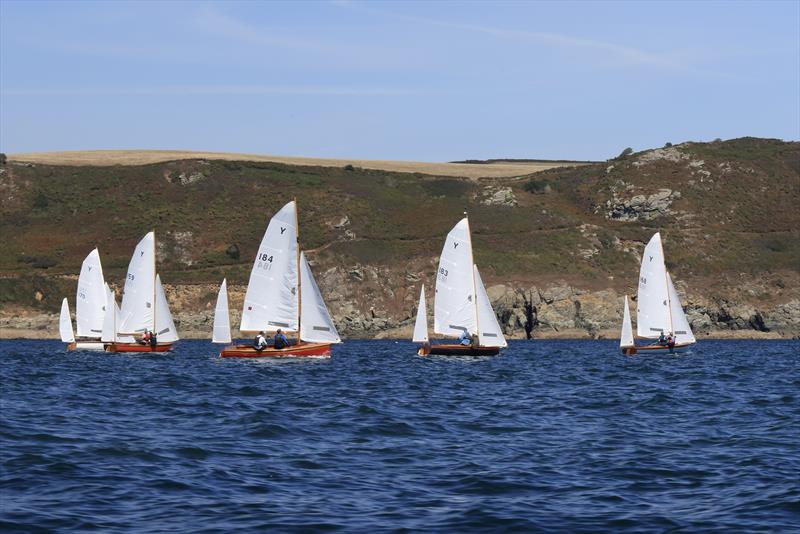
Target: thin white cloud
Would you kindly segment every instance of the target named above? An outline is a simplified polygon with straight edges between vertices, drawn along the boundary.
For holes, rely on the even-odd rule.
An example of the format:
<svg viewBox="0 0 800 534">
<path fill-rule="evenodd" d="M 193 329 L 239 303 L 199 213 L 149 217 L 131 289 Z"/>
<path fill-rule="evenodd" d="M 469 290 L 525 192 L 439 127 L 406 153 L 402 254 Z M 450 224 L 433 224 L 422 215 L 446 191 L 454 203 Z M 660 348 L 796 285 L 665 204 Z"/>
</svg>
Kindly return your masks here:
<svg viewBox="0 0 800 534">
<path fill-rule="evenodd" d="M 5 89 L 0 91 L 1 95 L 16 96 L 145 96 L 156 95 L 160 96 L 179 95 L 271 95 L 326 96 L 343 96 L 386 97 L 414 96 L 424 94 L 419 91 L 400 88 L 370 87 L 346 87 L 302 85 L 239 85 L 219 86 L 191 85 L 187 86 L 172 86 L 125 88 L 58 88 L 36 89 Z"/>
</svg>

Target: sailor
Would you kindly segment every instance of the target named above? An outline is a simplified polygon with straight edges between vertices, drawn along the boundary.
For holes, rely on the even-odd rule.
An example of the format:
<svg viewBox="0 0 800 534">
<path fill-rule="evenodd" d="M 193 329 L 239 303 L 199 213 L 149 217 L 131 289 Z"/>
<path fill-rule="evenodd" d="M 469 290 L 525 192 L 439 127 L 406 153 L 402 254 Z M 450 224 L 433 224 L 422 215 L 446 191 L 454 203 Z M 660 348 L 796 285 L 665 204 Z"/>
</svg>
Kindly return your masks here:
<svg viewBox="0 0 800 534">
<path fill-rule="evenodd" d="M 663 345 L 667 343 L 667 338 L 664 333 L 665 332 L 661 331 L 660 335 L 657 341 L 658 344 Z"/>
<path fill-rule="evenodd" d="M 281 329 L 278 329 L 275 334 L 273 344 L 275 349 L 281 349 L 285 348 L 289 346 L 289 342 L 285 335 L 283 334 Z"/>
<path fill-rule="evenodd" d="M 142 335 L 140 342 L 140 344 L 145 345 L 150 345 L 151 341 L 151 334 L 149 330 L 145 330 Z"/>
<path fill-rule="evenodd" d="M 254 341 L 254 347 L 256 351 L 261 352 L 268 345 L 263 331 L 261 331 L 256 337 Z"/>
<path fill-rule="evenodd" d="M 472 337 L 465 329 L 461 334 L 458 341 L 460 345 L 467 346 L 473 345 L 472 344 Z"/>
<path fill-rule="evenodd" d="M 151 347 L 156 347 L 157 343 L 157 336 L 156 332 L 150 332 L 150 336 L 149 341 Z"/>
</svg>

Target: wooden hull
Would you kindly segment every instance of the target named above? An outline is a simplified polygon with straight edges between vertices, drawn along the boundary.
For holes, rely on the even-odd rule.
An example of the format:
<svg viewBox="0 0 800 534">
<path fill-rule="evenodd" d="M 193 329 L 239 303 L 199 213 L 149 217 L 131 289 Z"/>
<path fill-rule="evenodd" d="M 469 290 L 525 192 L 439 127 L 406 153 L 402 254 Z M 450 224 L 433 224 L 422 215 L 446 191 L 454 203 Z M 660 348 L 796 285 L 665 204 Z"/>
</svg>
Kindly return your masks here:
<svg viewBox="0 0 800 534">
<path fill-rule="evenodd" d="M 646 345 L 621 348 L 622 354 L 629 355 L 641 354 L 645 355 L 652 354 L 666 354 L 686 352 L 692 344 L 688 343 L 683 344 L 674 344 L 673 346 L 663 345 Z"/>
<path fill-rule="evenodd" d="M 418 354 L 423 356 L 428 354 L 437 355 L 466 356 L 491 356 L 499 354 L 500 347 L 474 347 L 457 344 L 436 344 L 434 345 L 419 347 Z"/>
<path fill-rule="evenodd" d="M 310 343 L 302 342 L 279 350 L 272 347 L 268 347 L 258 352 L 252 345 L 234 345 L 228 346 L 222 349 L 220 356 L 224 358 L 228 357 L 245 358 L 274 358 L 317 357 L 331 357 L 331 344 L 327 343 Z"/>
<path fill-rule="evenodd" d="M 67 345 L 67 351 L 104 351 L 107 344 L 103 342 L 97 341 L 77 341 Z"/>
<path fill-rule="evenodd" d="M 108 343 L 105 350 L 108 352 L 127 353 L 159 353 L 171 351 L 173 347 L 173 343 L 159 343 L 154 346 L 135 343 Z"/>
</svg>

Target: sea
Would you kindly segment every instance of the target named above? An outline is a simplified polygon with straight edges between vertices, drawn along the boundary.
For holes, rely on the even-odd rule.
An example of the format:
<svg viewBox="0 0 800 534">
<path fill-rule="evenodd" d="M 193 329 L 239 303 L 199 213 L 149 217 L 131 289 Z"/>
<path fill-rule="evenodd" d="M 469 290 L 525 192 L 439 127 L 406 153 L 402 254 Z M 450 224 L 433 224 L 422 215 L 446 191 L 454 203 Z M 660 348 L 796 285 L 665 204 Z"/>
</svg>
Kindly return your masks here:
<svg viewBox="0 0 800 534">
<path fill-rule="evenodd" d="M 615 341 L 513 341 L 498 357 L 418 357 L 410 341 L 351 341 L 335 346 L 331 359 L 259 361 L 218 358 L 219 347 L 203 341 L 183 341 L 167 356 L 68 352 L 56 341 L 0 341 L 0 532 L 390 532 L 800 532 L 800 341 L 700 341 L 688 354 L 622 356 Z"/>
</svg>

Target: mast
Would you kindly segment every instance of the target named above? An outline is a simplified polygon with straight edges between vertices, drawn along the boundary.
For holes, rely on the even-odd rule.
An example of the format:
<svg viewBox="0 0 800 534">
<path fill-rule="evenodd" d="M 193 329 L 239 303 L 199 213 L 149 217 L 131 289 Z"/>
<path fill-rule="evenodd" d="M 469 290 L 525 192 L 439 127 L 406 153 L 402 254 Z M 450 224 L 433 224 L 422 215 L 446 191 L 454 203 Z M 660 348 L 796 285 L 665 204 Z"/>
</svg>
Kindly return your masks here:
<svg viewBox="0 0 800 534">
<path fill-rule="evenodd" d="M 666 269 L 666 266 L 664 266 L 665 280 L 665 284 L 667 300 L 667 306 L 669 315 L 670 331 L 670 335 L 674 335 L 674 329 L 672 315 L 671 306 L 671 302 L 669 288 L 669 276 Z M 662 260 L 665 258 L 663 248 L 663 243 L 661 239 L 659 239 L 659 245 L 661 246 Z"/>
<path fill-rule="evenodd" d="M 298 328 L 297 335 L 298 343 L 300 342 L 301 330 L 302 305 L 301 290 L 301 275 L 299 235 L 298 210 L 296 196 L 292 199 L 295 203 L 295 216 L 296 238 L 296 245 L 297 284 L 298 318 Z"/>
<path fill-rule="evenodd" d="M 473 301 L 476 325 L 476 332 L 478 344 L 480 345 L 480 334 L 479 317 L 477 299 L 477 290 L 475 276 L 475 266 L 472 247 L 471 234 L 471 230 L 469 226 L 467 211 L 465 209 L 464 214 L 467 221 L 467 234 L 469 241 L 470 265 L 470 271 L 472 279 L 473 293 Z"/>
</svg>

